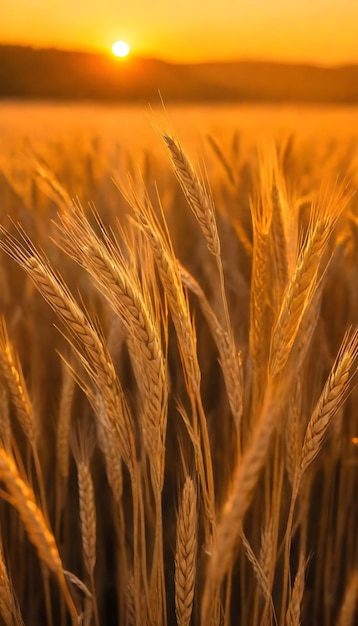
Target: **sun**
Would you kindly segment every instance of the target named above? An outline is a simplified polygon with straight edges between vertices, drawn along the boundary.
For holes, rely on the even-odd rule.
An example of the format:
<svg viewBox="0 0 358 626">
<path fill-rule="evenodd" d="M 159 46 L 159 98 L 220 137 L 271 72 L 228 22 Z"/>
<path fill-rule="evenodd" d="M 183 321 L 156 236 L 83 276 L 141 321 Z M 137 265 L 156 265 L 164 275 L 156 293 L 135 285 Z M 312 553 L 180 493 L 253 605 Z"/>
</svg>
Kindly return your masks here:
<svg viewBox="0 0 358 626">
<path fill-rule="evenodd" d="M 112 46 L 112 50 L 113 54 L 117 57 L 124 58 L 128 56 L 130 52 L 130 45 L 126 42 L 122 40 L 117 40 L 119 41 L 114 42 Z"/>
</svg>

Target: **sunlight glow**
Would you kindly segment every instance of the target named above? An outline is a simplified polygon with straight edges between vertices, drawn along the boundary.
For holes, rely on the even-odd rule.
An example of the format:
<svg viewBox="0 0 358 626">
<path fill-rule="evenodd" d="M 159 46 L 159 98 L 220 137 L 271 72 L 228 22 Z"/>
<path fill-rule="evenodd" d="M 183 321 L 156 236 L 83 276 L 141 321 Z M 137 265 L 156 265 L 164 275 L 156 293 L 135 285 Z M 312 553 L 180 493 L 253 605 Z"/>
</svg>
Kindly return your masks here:
<svg viewBox="0 0 358 626">
<path fill-rule="evenodd" d="M 123 58 L 127 57 L 130 51 L 130 47 L 128 43 L 124 41 L 120 40 L 115 42 L 114 42 L 112 46 L 112 51 L 114 55 L 118 57 Z"/>
</svg>

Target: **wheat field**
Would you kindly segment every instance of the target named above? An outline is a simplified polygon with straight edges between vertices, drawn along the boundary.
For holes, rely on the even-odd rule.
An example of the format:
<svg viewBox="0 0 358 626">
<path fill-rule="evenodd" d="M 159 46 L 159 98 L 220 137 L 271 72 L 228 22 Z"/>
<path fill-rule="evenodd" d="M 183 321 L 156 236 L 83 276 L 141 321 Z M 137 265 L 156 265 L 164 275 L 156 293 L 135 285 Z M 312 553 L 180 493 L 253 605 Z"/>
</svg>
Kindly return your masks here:
<svg viewBox="0 0 358 626">
<path fill-rule="evenodd" d="M 358 392 L 356 382 L 358 347 L 358 167 L 356 140 L 304 142 L 293 135 L 244 147 L 237 131 L 223 142 L 208 136 L 209 165 L 184 149 L 175 131 L 152 133 L 162 152 L 108 162 L 99 142 L 90 140 L 90 151 L 72 145 L 72 154 L 53 143 L 46 157 L 32 145 L 18 163 L 12 154 L 0 174 L 0 310 L 0 617 L 5 626 L 59 625 L 298 626 L 352 626 L 357 623 L 358 571 Z"/>
</svg>

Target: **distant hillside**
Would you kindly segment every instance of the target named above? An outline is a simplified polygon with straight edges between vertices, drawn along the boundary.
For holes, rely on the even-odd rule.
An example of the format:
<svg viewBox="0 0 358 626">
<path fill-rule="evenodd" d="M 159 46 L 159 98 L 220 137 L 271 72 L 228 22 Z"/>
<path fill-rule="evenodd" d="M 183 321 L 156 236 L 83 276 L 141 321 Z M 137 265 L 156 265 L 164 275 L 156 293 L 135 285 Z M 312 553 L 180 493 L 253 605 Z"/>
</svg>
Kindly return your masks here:
<svg viewBox="0 0 358 626">
<path fill-rule="evenodd" d="M 235 90 L 238 97 L 249 100 L 268 100 L 276 102 L 307 102 L 358 103 L 358 66 L 345 66 L 328 68 L 306 65 L 295 65 L 267 62 L 239 62 L 231 63 L 202 64 L 195 67 L 202 81 L 209 80 L 218 87 L 231 85 Z"/>
<path fill-rule="evenodd" d="M 0 46 L 0 98 L 128 101 L 157 101 L 159 90 L 165 101 L 205 101 L 212 102 L 245 101 L 327 103 L 358 103 L 358 65 L 334 68 L 259 62 L 212 63 L 188 65 L 180 64 L 170 64 L 159 60 L 134 58 L 123 61 L 117 61 L 106 55 L 50 49 L 37 50 L 30 47 Z"/>
</svg>

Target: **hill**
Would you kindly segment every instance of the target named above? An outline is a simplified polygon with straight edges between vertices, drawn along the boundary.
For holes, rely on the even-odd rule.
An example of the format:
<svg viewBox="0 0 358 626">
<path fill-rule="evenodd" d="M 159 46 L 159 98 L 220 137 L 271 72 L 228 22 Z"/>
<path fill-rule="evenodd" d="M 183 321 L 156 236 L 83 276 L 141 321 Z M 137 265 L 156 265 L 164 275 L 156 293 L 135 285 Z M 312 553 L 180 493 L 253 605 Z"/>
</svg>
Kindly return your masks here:
<svg viewBox="0 0 358 626">
<path fill-rule="evenodd" d="M 157 101 L 159 90 L 165 101 L 232 102 L 236 101 L 261 102 L 358 103 L 358 66 L 327 68 L 305 65 L 246 61 L 225 63 L 183 64 L 171 64 L 160 60 L 134 57 L 124 61 L 118 61 L 108 55 L 4 45 L 0 49 L 0 98 L 75 100 L 130 101 Z"/>
</svg>

